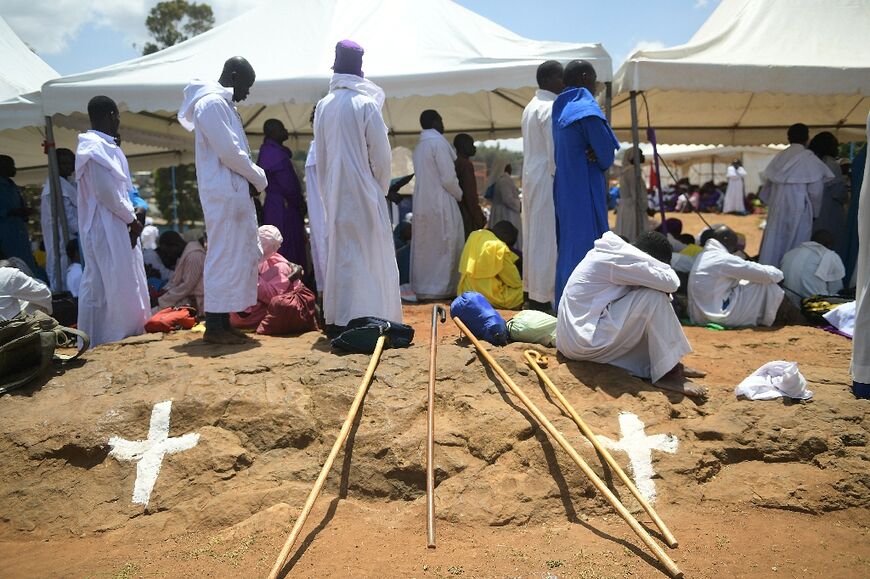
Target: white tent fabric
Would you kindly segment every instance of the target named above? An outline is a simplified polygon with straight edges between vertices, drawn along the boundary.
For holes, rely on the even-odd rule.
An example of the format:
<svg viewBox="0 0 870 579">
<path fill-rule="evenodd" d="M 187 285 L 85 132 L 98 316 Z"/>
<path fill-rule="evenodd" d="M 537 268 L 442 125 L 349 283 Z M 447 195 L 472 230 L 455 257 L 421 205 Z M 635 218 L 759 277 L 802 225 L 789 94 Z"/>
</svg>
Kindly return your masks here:
<svg viewBox="0 0 870 579">
<path fill-rule="evenodd" d="M 151 55 L 108 67 L 51 81 L 43 87 L 44 111 L 55 116 L 55 125 L 80 128 L 83 119 L 65 116 L 83 111 L 92 95 L 105 94 L 115 99 L 122 111 L 122 138 L 129 141 L 192 151 L 193 141 L 174 119 L 184 86 L 193 78 L 217 78 L 226 59 L 237 54 L 248 58 L 258 74 L 249 98 L 239 108 L 246 129 L 256 147 L 264 119 L 280 118 L 295 138 L 289 145 L 301 149 L 311 136 L 309 118 L 313 104 L 327 92 L 336 42 L 349 37 L 365 48 L 364 74 L 384 89 L 388 97 L 383 111 L 394 145 L 414 142 L 419 132 L 419 113 L 428 107 L 440 110 L 448 132 L 466 131 L 478 138 L 519 135 L 521 111 L 534 92 L 536 67 L 546 59 L 586 59 L 595 66 L 601 83 L 612 80 L 611 59 L 601 45 L 535 41 L 524 38 L 448 0 L 296 0 L 267 0 L 244 15 L 188 41 Z"/>
<path fill-rule="evenodd" d="M 613 126 L 621 138 L 630 138 L 631 120 L 628 100 L 630 91 L 643 91 L 644 98 L 638 98 L 639 124 L 645 128 L 647 109 L 659 143 L 767 144 L 784 141 L 786 128 L 797 121 L 809 125 L 812 131 L 831 130 L 842 140 L 863 140 L 864 119 L 870 104 L 870 54 L 858 40 L 870 37 L 870 3 L 865 0 L 724 0 L 686 45 L 657 50 L 639 50 L 630 55 L 614 77 Z"/>
<path fill-rule="evenodd" d="M 0 16 L 0 52 L 2 59 L 0 66 L 0 130 L 16 129 L 24 126 L 45 124 L 39 99 L 39 91 L 43 83 L 59 76 L 57 72 L 37 56 L 12 30 L 4 19 Z"/>
</svg>

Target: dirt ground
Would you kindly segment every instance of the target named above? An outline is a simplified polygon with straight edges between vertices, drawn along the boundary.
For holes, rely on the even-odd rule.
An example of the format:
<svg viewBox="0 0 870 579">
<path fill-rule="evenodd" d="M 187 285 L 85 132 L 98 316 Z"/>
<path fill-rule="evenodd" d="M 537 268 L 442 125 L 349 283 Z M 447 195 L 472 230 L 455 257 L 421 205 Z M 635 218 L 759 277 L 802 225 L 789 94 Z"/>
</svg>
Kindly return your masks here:
<svg viewBox="0 0 870 579">
<path fill-rule="evenodd" d="M 368 362 L 364 355 L 336 355 L 317 332 L 293 338 L 257 337 L 253 346 L 209 346 L 193 332 L 137 337 L 89 351 L 83 364 L 0 399 L 0 555 L 4 577 L 263 577 L 268 573 L 338 432 Z M 405 307 L 405 320 L 418 330 L 411 349 L 385 351 L 360 415 L 294 550 L 288 569 L 288 577 L 665 577 L 664 569 L 522 406 L 485 367 L 451 321 L 439 326 L 436 440 L 436 550 L 425 548 L 425 403 L 432 305 Z M 644 423 L 646 435 L 675 435 L 677 452 L 652 451 L 657 511 L 680 542 L 679 549 L 665 549 L 688 577 L 865 577 L 870 575 L 870 472 L 868 405 L 849 393 L 850 341 L 811 327 L 716 331 L 688 326 L 685 331 L 695 351 L 684 361 L 708 372 L 709 401 L 701 403 L 657 389 L 612 367 L 563 360 L 551 349 L 535 347 L 550 357 L 548 373 L 595 431 L 618 441 L 620 412 L 633 413 Z M 196 432 L 200 442 L 189 450 L 166 455 L 147 507 L 131 502 L 137 467 L 110 456 L 109 438 L 145 439 L 154 404 L 172 399 L 170 437 Z M 642 522 L 658 536 L 647 515 L 606 468 L 523 363 L 524 343 L 491 349 L 497 360 Z M 754 369 L 773 359 L 796 360 L 816 396 L 807 402 L 736 400 L 733 387 Z M 734 219 L 749 239 L 758 218 L 717 217 L 716 222 Z M 628 468 L 628 455 L 614 450 L 614 458 Z"/>
</svg>

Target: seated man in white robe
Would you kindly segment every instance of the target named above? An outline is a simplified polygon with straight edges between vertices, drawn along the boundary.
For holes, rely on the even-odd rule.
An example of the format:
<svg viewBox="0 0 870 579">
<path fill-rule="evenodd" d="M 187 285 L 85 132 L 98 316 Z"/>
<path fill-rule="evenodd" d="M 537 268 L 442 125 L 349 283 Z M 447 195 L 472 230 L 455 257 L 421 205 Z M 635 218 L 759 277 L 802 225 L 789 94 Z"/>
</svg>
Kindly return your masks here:
<svg viewBox="0 0 870 579">
<path fill-rule="evenodd" d="M 120 116 L 116 104 L 109 97 L 97 96 L 88 103 L 88 112 L 92 129 L 79 135 L 76 156 L 76 176 L 78 184 L 78 218 L 83 261 L 86 265 L 83 271 L 78 306 L 78 328 L 89 335 L 92 347 L 142 333 L 150 312 L 150 304 L 139 237 L 143 226 L 136 217 L 128 192 L 132 187 L 126 158 L 117 143 Z"/>
<path fill-rule="evenodd" d="M 700 324 L 713 323 L 730 327 L 757 326 L 773 326 L 785 292 L 777 285 L 783 278 L 782 272 L 775 267 L 748 261 L 732 253 L 738 250 L 738 238 L 734 232 L 723 224 L 702 233 L 703 252 L 697 257 L 690 273 L 688 291 L 690 316 L 693 323 Z"/>
<path fill-rule="evenodd" d="M 48 314 L 52 314 L 52 294 L 48 287 L 42 282 L 26 273 L 9 260 L 0 260 L 0 321 L 9 320 L 22 312 L 29 313 L 39 310 Z"/>
<path fill-rule="evenodd" d="M 781 267 L 784 277 L 783 284 L 789 299 L 795 306 L 800 307 L 802 299 L 817 295 L 823 296 L 836 295 L 843 287 L 843 279 L 845 275 L 845 267 L 840 257 L 832 248 L 836 242 L 834 236 L 825 229 L 814 232 L 812 239 L 787 252 L 783 258 Z"/>
<path fill-rule="evenodd" d="M 556 338 L 557 350 L 570 359 L 607 363 L 624 369 L 637 377 L 650 379 L 655 386 L 693 396 L 705 397 L 707 390 L 687 379 L 693 377 L 702 377 L 704 373 L 683 366 L 680 361 L 691 349 L 672 306 L 669 294 L 675 292 L 679 285 L 678 277 L 669 264 L 672 250 L 666 238 L 661 233 L 649 231 L 640 235 L 633 246 L 611 232 L 605 232 L 574 270 L 567 283 L 559 305 Z"/>
</svg>

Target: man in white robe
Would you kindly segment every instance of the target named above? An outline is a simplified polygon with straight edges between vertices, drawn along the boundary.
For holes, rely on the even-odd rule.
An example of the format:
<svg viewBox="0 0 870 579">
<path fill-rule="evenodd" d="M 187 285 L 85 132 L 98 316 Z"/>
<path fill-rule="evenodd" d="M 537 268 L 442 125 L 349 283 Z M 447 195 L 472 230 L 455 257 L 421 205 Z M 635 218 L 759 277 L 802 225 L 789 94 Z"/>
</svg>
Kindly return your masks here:
<svg viewBox="0 0 870 579">
<path fill-rule="evenodd" d="M 556 258 L 557 254 L 555 212 L 553 197 L 553 180 L 556 172 L 552 131 L 552 104 L 565 87 L 562 80 L 563 66 L 557 61 L 550 60 L 543 63 L 537 68 L 537 80 L 538 88 L 535 95 L 525 108 L 522 117 L 523 154 L 522 239 L 524 291 L 528 292 L 529 308 L 547 311 L 554 307 Z"/>
<path fill-rule="evenodd" d="M 556 342 L 557 350 L 568 358 L 610 364 L 624 369 L 637 377 L 650 379 L 656 386 L 694 396 L 705 396 L 706 390 L 688 380 L 689 377 L 701 377 L 704 373 L 683 366 L 680 361 L 691 349 L 668 296 L 679 288 L 679 279 L 669 264 L 672 250 L 666 238 L 658 232 L 645 232 L 632 246 L 612 232 L 605 232 L 574 270 L 567 283 L 558 308 Z"/>
<path fill-rule="evenodd" d="M 853 384 L 853 393 L 859 398 L 870 398 L 870 329 L 870 271 L 870 155 L 865 164 L 864 177 L 860 192 L 858 216 L 859 253 L 857 263 L 856 314 L 851 369 Z M 870 142 L 870 115 L 868 115 L 867 128 L 867 137 Z"/>
<path fill-rule="evenodd" d="M 48 314 L 52 314 L 52 294 L 48 287 L 39 280 L 32 277 L 20 269 L 10 260 L 1 260 L 0 265 L 0 321 L 9 320 L 22 312 L 29 313 L 39 310 Z"/>
<path fill-rule="evenodd" d="M 326 257 L 328 253 L 328 233 L 326 223 L 325 210 L 322 197 L 318 186 L 317 177 L 316 143 L 312 138 L 305 163 L 305 182 L 306 200 L 309 223 L 309 238 L 316 285 L 318 290 L 318 294 L 322 295 L 326 282 Z M 313 126 L 315 111 L 312 109 L 311 122 Z"/>
<path fill-rule="evenodd" d="M 69 241 L 78 237 L 77 199 L 78 195 L 75 177 L 75 155 L 70 149 L 60 148 L 56 152 L 57 156 L 63 211 L 61 218 L 66 220 L 68 237 L 64 240 L 63 233 L 63 227 L 60 220 L 55 224 L 54 219 L 53 202 L 49 179 L 45 183 L 41 194 L 40 211 L 40 217 L 46 254 L 46 268 L 49 280 L 49 285 L 54 292 L 60 292 L 63 285 L 57 277 L 56 267 L 57 255 L 55 254 L 54 239 L 58 237 L 58 250 L 60 254 L 60 271 L 62 278 L 70 264 L 66 254 L 66 245 Z"/>
<path fill-rule="evenodd" d="M 739 159 L 735 159 L 728 167 L 726 171 L 727 185 L 722 212 L 746 215 L 745 200 L 745 179 L 747 173 Z"/>
<path fill-rule="evenodd" d="M 92 129 L 79 135 L 76 153 L 76 178 L 78 185 L 78 218 L 80 239 L 85 267 L 82 275 L 78 305 L 78 328 L 89 335 L 91 347 L 143 333 L 150 311 L 150 303 L 139 237 L 142 227 L 135 214 L 128 193 L 132 186 L 126 159 L 116 141 L 120 120 L 118 108 L 110 98 L 98 95 L 89 101 L 88 110 Z"/>
<path fill-rule="evenodd" d="M 836 295 L 843 287 L 843 279 L 845 275 L 845 267 L 839 255 L 831 249 L 835 242 L 834 237 L 827 230 L 820 230 L 813 234 L 812 240 L 801 244 L 784 255 L 780 269 L 784 277 L 783 284 L 788 298 L 796 307 L 800 307 L 802 299 L 816 295 Z"/>
<path fill-rule="evenodd" d="M 206 323 L 205 341 L 218 344 L 242 344 L 249 339 L 242 332 L 230 327 L 229 313 L 243 311 L 257 303 L 258 264 L 262 253 L 257 232 L 258 225 L 252 196 L 264 192 L 267 182 L 264 171 L 251 160 L 250 150 L 242 123 L 234 104 L 244 100 L 255 80 L 254 70 L 244 58 L 235 57 L 226 61 L 219 82 L 194 80 L 184 89 L 184 101 L 178 113 L 179 122 L 189 131 L 195 131 L 195 157 L 198 188 L 208 237 L 208 249 L 204 273 L 204 300 Z"/>
<path fill-rule="evenodd" d="M 704 249 L 697 257 L 690 273 L 688 287 L 689 311 L 692 322 L 699 324 L 714 323 L 730 327 L 757 326 L 770 326 L 774 323 L 785 292 L 777 285 L 783 278 L 782 272 L 776 267 L 754 263 L 732 254 L 737 248 L 738 241 L 735 232 L 724 226 L 717 226 L 714 230 L 705 231 L 701 239 Z"/>
<path fill-rule="evenodd" d="M 401 323 L 402 314 L 399 279 L 386 200 L 391 174 L 391 151 L 386 128 L 381 112 L 385 97 L 381 88 L 364 78 L 361 68 L 363 49 L 355 43 L 346 40 L 338 43 L 329 94 L 317 103 L 314 122 L 316 165 L 316 187 L 320 192 L 326 216 L 326 252 L 323 291 L 323 312 L 326 324 L 339 329 L 357 317 L 374 316 Z"/>
<path fill-rule="evenodd" d="M 806 148 L 809 137 L 808 127 L 802 124 L 794 124 L 788 130 L 789 147 L 775 156 L 763 173 L 764 184 L 759 198 L 768 205 L 768 216 L 759 256 L 759 263 L 778 267 L 785 253 L 811 237 L 813 220 L 820 212 L 825 181 L 834 177 L 831 171 L 818 157 Z"/>
<path fill-rule="evenodd" d="M 411 241 L 411 271 L 410 280 L 413 291 L 419 299 L 441 299 L 455 297 L 459 278 L 458 266 L 464 245 L 464 228 L 458 203 L 463 197 L 456 174 L 454 164 L 456 155 L 452 147 L 443 135 L 444 129 L 443 122 L 436 110 L 426 110 L 421 113 L 420 120 L 422 130 L 419 142 L 413 153 L 413 162 L 415 173 L 415 187 L 413 197 L 413 235 Z"/>
</svg>

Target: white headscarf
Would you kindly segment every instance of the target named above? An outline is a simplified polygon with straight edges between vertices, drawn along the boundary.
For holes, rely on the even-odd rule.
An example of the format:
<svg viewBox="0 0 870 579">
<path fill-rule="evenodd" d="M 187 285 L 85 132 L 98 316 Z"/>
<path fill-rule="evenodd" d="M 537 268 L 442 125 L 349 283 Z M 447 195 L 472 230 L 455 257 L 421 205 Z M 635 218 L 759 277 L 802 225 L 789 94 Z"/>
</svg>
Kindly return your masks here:
<svg viewBox="0 0 870 579">
<path fill-rule="evenodd" d="M 283 238 L 279 230 L 274 225 L 263 225 L 258 228 L 258 234 L 263 253 L 261 261 L 263 261 L 277 252 L 283 242 Z"/>
</svg>

